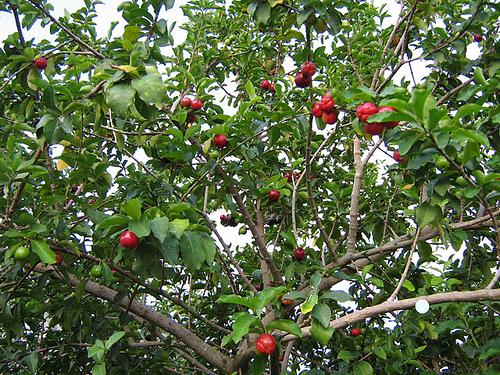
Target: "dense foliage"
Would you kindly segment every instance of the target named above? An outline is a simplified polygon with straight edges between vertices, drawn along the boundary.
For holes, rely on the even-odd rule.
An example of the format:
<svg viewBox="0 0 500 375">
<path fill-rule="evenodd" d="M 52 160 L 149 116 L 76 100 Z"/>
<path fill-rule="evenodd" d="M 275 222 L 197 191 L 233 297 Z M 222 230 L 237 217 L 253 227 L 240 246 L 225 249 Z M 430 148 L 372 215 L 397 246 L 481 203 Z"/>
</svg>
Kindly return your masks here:
<svg viewBox="0 0 500 375">
<path fill-rule="evenodd" d="M 0 5 L 17 23 L 17 31 L 0 44 L 0 256 L 0 372 L 52 374 L 167 373 L 374 374 L 499 373 L 500 321 L 498 201 L 500 182 L 498 89 L 500 84 L 497 4 L 481 0 L 428 0 L 396 1 L 379 9 L 370 1 L 330 1 L 236 0 L 229 4 L 216 0 L 194 0 L 184 5 L 186 40 L 178 44 L 171 15 L 173 0 L 126 0 L 119 6 L 125 31 L 116 32 L 117 20 L 111 20 L 108 37 L 98 37 L 95 26 L 100 0 L 83 0 L 79 11 L 54 19 L 50 0 L 7 0 Z M 50 29 L 52 40 L 26 39 L 23 33 L 35 26 Z M 355 109 L 369 101 L 374 112 L 359 120 Z M 417 299 L 429 301 L 430 309 L 417 312 L 414 307 Z M 381 105 L 392 108 L 376 113 Z"/>
</svg>

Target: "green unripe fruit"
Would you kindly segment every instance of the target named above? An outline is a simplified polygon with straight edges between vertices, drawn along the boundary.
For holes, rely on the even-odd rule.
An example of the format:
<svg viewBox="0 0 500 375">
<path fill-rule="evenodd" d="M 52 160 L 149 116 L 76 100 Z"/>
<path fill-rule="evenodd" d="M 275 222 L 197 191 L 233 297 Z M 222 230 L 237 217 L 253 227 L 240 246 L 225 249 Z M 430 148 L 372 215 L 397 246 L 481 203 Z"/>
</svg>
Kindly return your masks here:
<svg viewBox="0 0 500 375">
<path fill-rule="evenodd" d="M 435 163 L 438 168 L 442 170 L 446 169 L 450 167 L 450 164 L 448 160 L 443 155 L 439 155 L 441 156 L 438 156 Z"/>
<path fill-rule="evenodd" d="M 17 248 L 14 254 L 14 258 L 18 260 L 23 260 L 27 258 L 30 254 L 30 249 L 24 246 L 22 246 Z"/>
<path fill-rule="evenodd" d="M 458 176 L 456 180 L 457 184 L 463 186 L 467 186 L 468 184 L 467 180 L 462 176 Z"/>
<path fill-rule="evenodd" d="M 97 278 L 101 276 L 102 274 L 101 266 L 99 265 L 94 265 L 91 269 L 90 273 L 91 273 L 92 276 Z"/>
<path fill-rule="evenodd" d="M 218 159 L 218 158 L 220 155 L 219 151 L 215 150 L 214 150 L 210 152 L 210 158 L 214 159 Z"/>
<path fill-rule="evenodd" d="M 247 233 L 247 228 L 244 226 L 239 229 L 239 234 L 242 234 L 243 235 Z"/>
</svg>

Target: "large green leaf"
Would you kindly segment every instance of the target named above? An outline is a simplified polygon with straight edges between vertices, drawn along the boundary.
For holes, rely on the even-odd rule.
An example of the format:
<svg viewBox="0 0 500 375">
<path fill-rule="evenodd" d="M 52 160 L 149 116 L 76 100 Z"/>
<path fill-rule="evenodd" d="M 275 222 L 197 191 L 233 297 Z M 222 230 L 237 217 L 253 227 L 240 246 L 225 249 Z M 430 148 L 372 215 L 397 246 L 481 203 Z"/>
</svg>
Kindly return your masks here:
<svg viewBox="0 0 500 375">
<path fill-rule="evenodd" d="M 166 99 L 166 88 L 165 84 L 162 80 L 160 74 L 156 71 L 152 71 L 139 79 L 135 79 L 131 82 L 133 87 L 137 92 L 140 98 L 146 103 L 150 105 L 155 105 L 160 109 Z"/>
<path fill-rule="evenodd" d="M 31 248 L 33 252 L 37 254 L 42 262 L 48 264 L 52 264 L 56 263 L 56 259 L 54 251 L 51 249 L 45 241 L 32 239 L 31 242 Z"/>
<path fill-rule="evenodd" d="M 290 333 L 299 337 L 302 337 L 303 335 L 300 328 L 297 323 L 291 320 L 287 319 L 283 319 L 279 320 L 276 320 L 271 322 L 265 327 L 266 331 L 270 332 L 273 330 L 278 330 Z"/>
<path fill-rule="evenodd" d="M 167 261 L 172 264 L 179 264 L 180 245 L 180 241 L 175 237 L 175 235 L 170 232 L 166 234 L 165 238 L 162 242 L 160 247 L 160 251 L 163 257 Z"/>
<path fill-rule="evenodd" d="M 150 222 L 150 227 L 153 234 L 160 242 L 164 241 L 170 228 L 169 227 L 169 221 L 167 217 L 157 217 Z"/>
<path fill-rule="evenodd" d="M 189 272 L 194 272 L 200 269 L 206 259 L 206 255 L 201 243 L 200 236 L 197 232 L 185 232 L 182 236 L 180 240 L 180 251 L 182 260 L 184 265 L 188 268 Z"/>
<path fill-rule="evenodd" d="M 178 239 L 181 239 L 182 236 L 189 225 L 189 220 L 187 219 L 174 219 L 171 223 L 171 227 L 173 230 L 173 232 Z"/>
<path fill-rule="evenodd" d="M 140 220 L 141 216 L 141 212 L 142 206 L 141 200 L 139 198 L 135 198 L 127 201 L 123 203 L 121 207 L 123 212 L 130 217 L 135 220 Z"/>
<path fill-rule="evenodd" d="M 331 317 L 331 311 L 329 306 L 325 304 L 316 304 L 313 309 L 311 316 L 319 322 L 323 327 L 327 328 L 329 325 Z"/>
<path fill-rule="evenodd" d="M 353 374 L 356 375 L 373 375 L 373 369 L 371 365 L 366 361 L 362 361 L 358 363 L 356 363 L 353 367 Z"/>
<path fill-rule="evenodd" d="M 232 326 L 233 330 L 232 338 L 235 343 L 239 343 L 242 338 L 249 333 L 250 327 L 255 323 L 259 321 L 259 320 L 256 316 L 252 315 L 247 312 L 242 312 L 235 316 L 235 321 Z"/>
<path fill-rule="evenodd" d="M 420 227 L 423 227 L 432 223 L 440 220 L 442 216 L 442 211 L 440 207 L 431 204 L 427 202 L 423 202 L 416 210 L 416 220 Z"/>
<path fill-rule="evenodd" d="M 117 116 L 122 117 L 126 117 L 129 108 L 133 101 L 136 92 L 130 84 L 120 83 L 114 85 L 110 87 L 105 91 L 106 103 L 113 111 Z"/>
<path fill-rule="evenodd" d="M 118 332 L 114 332 L 110 338 L 105 342 L 105 348 L 109 350 L 112 346 L 122 338 L 126 333 L 123 331 L 116 331 Z"/>
<path fill-rule="evenodd" d="M 334 290 L 332 291 L 327 291 L 321 294 L 320 299 L 331 299 L 335 300 L 339 302 L 346 302 L 351 300 L 352 298 L 350 294 L 346 292 L 342 291 Z"/>
<path fill-rule="evenodd" d="M 312 337 L 313 337 L 324 346 L 328 345 L 328 343 L 333 334 L 334 330 L 334 328 L 330 327 L 325 327 L 319 322 L 314 318 L 312 318 L 311 333 Z"/>
<path fill-rule="evenodd" d="M 138 237 L 145 237 L 149 235 L 151 231 L 150 225 L 150 221 L 146 218 L 144 217 L 139 220 L 135 220 L 129 223 L 129 227 L 130 231 L 134 232 Z"/>
</svg>

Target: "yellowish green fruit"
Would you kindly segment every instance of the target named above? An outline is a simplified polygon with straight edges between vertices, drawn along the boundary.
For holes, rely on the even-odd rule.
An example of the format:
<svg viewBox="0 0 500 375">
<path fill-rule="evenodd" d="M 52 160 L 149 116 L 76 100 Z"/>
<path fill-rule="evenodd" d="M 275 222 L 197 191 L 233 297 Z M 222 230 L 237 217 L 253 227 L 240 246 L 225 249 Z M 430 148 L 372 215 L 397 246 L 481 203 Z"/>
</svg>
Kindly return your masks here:
<svg viewBox="0 0 500 375">
<path fill-rule="evenodd" d="M 30 254 L 30 249 L 24 246 L 22 246 L 17 248 L 14 254 L 14 258 L 18 260 L 23 260 L 27 258 Z"/>
<path fill-rule="evenodd" d="M 437 157 L 436 162 L 435 162 L 437 167 L 442 170 L 446 169 L 450 167 L 450 164 L 448 160 L 442 155 L 441 155 Z"/>
</svg>

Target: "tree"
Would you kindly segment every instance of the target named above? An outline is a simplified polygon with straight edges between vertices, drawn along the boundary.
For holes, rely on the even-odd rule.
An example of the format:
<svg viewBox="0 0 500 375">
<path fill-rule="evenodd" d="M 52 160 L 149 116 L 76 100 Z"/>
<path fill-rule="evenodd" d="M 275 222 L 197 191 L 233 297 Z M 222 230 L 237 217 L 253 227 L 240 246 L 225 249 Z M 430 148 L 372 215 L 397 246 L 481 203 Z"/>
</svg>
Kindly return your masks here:
<svg viewBox="0 0 500 375">
<path fill-rule="evenodd" d="M 124 32 L 99 38 L 94 25 L 99 0 L 85 0 L 77 12 L 54 19 L 48 0 L 7 0 L 0 7 L 15 19 L 18 31 L 4 40 L 0 55 L 1 222 L 0 367 L 2 373 L 156 373 L 191 374 L 238 373 L 368 374 L 497 373 L 499 354 L 499 239 L 498 222 L 499 160 L 496 154 L 499 143 L 497 8 L 489 1 L 403 1 L 381 9 L 366 1 L 234 1 L 229 6 L 220 1 L 196 0 L 184 5 L 186 41 L 175 45 L 169 13 L 173 0 L 125 1 L 118 7 L 126 23 Z M 39 21 L 54 34 L 54 41 L 25 39 L 24 33 Z M 255 341 L 264 332 L 273 334 L 277 347 L 267 335 L 258 344 L 271 355 L 256 354 Z M 374 112 L 356 116 L 356 108 L 369 101 Z M 413 72 L 425 66 L 431 73 L 417 82 Z M 469 50 L 480 51 L 472 60 Z M 401 13 L 388 23 L 396 9 Z"/>
</svg>

